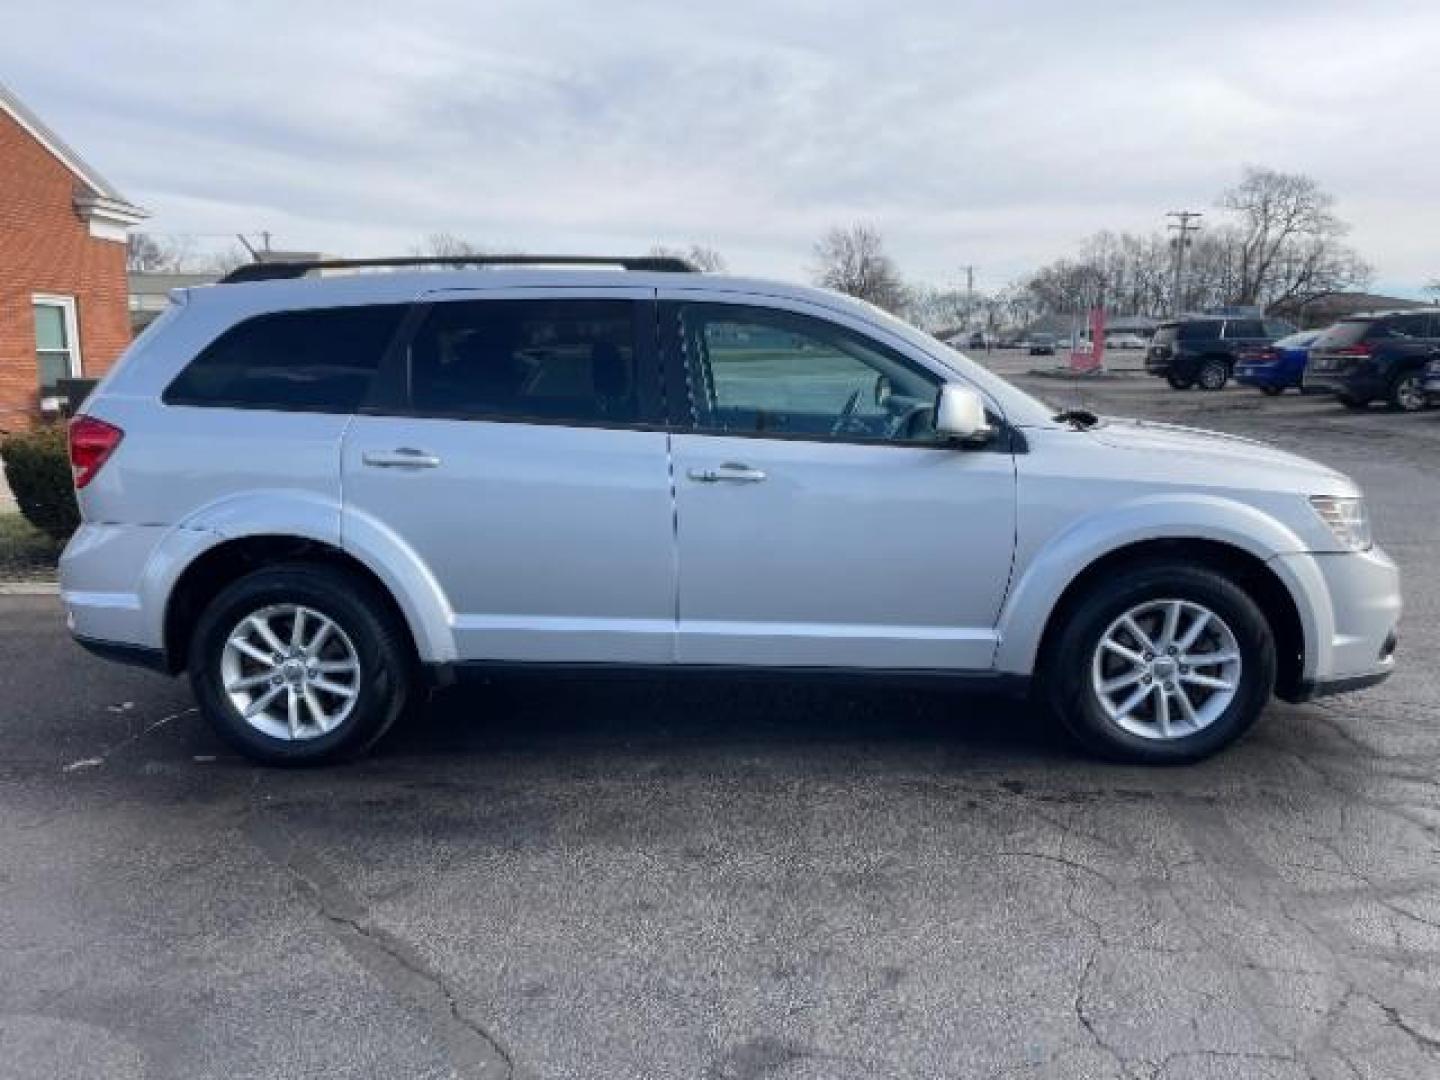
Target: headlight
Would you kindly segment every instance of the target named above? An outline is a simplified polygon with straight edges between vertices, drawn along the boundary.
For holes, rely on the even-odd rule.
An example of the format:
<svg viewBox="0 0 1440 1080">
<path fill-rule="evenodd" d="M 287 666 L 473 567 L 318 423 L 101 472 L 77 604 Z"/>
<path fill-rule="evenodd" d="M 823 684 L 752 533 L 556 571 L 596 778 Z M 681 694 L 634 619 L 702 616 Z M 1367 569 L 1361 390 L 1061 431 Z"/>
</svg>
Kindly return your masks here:
<svg viewBox="0 0 1440 1080">
<path fill-rule="evenodd" d="M 1353 497 L 1312 496 L 1309 501 L 1319 517 L 1328 527 L 1342 547 L 1354 551 L 1368 550 L 1372 545 L 1371 527 L 1363 498 Z"/>
</svg>

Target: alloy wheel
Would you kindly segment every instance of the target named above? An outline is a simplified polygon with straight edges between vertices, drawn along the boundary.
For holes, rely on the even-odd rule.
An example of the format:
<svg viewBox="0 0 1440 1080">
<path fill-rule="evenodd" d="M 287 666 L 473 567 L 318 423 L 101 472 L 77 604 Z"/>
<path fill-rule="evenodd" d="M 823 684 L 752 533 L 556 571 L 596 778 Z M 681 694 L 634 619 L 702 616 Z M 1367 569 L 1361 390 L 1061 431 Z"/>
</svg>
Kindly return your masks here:
<svg viewBox="0 0 1440 1080">
<path fill-rule="evenodd" d="M 290 740 L 315 739 L 336 730 L 352 712 L 360 695 L 361 665 L 354 644 L 336 622 L 314 608 L 284 603 L 265 606 L 242 618 L 227 637 L 220 661 L 220 681 L 227 698 L 247 724 L 271 738 Z"/>
<path fill-rule="evenodd" d="M 1146 740 L 1169 740 L 1190 736 L 1214 723 L 1235 698 L 1241 681 L 1242 659 L 1235 634 L 1217 613 L 1191 600 L 1167 599 L 1147 601 L 1132 608 L 1111 623 L 1096 646 L 1092 663 L 1092 689 L 1106 715 L 1123 730 Z"/>
<path fill-rule="evenodd" d="M 1217 363 L 1210 363 L 1204 366 L 1199 374 L 1198 379 L 1201 388 L 1208 391 L 1221 390 L 1227 381 L 1227 374 L 1225 368 Z"/>
<path fill-rule="evenodd" d="M 1409 412 L 1418 411 L 1423 408 L 1426 403 L 1426 396 L 1423 390 L 1421 377 L 1417 374 L 1411 374 L 1401 378 L 1396 385 L 1394 392 L 1394 400 L 1397 406 L 1403 411 Z"/>
</svg>

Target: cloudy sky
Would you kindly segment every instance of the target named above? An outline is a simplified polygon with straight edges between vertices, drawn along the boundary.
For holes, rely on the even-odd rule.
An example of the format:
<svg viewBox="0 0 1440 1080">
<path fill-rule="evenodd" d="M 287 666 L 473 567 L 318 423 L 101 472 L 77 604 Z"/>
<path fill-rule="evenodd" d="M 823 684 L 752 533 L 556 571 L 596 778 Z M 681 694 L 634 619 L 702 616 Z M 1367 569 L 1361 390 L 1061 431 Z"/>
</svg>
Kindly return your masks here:
<svg viewBox="0 0 1440 1080">
<path fill-rule="evenodd" d="M 908 277 L 956 283 L 973 263 L 979 287 L 995 287 L 1072 248 L 1096 229 L 1156 229 L 1168 209 L 1209 209 L 1246 162 L 1311 173 L 1333 194 L 1380 286 L 1409 293 L 1440 272 L 1440 4 L 1433 0 L 1207 0 L 1200 2 L 725 0 L 507 0 L 367 2 L 0 0 L 0 77 L 132 199 L 152 210 L 155 232 L 213 234 L 271 229 L 279 246 L 352 254 L 404 252 L 436 230 L 507 249 L 615 252 L 694 241 L 720 248 L 734 271 L 803 278 L 814 238 L 830 224 L 862 220 L 877 224 Z"/>
</svg>

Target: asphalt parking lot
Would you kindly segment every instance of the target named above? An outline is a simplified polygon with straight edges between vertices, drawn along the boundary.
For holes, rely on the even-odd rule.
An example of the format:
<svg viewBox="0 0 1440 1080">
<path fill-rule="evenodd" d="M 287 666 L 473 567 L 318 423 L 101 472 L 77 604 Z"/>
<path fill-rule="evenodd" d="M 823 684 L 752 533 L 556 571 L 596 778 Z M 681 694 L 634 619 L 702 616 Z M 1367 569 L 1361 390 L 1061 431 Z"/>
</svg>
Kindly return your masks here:
<svg viewBox="0 0 1440 1080">
<path fill-rule="evenodd" d="M 91 660 L 68 642 L 54 597 L 0 597 L 0 1011 L 0 1075 L 142 1077 L 877 1077 L 1414 1078 L 1440 1075 L 1440 579 L 1440 415 L 1348 414 L 1327 402 L 1238 391 L 1178 393 L 1139 375 L 1071 383 L 1020 376 L 1050 400 L 1264 437 L 1348 471 L 1368 488 L 1378 539 L 1404 567 L 1407 605 L 1398 675 L 1374 690 L 1303 706 L 1274 705 L 1246 742 L 1200 767 L 1151 771 L 1090 763 L 1023 709 L 931 688 L 706 679 L 506 680 L 447 694 L 360 765 L 319 771 L 260 770 L 229 754 L 195 717 L 185 684 Z M 995 353 L 994 366 L 1023 373 L 1029 358 Z"/>
</svg>

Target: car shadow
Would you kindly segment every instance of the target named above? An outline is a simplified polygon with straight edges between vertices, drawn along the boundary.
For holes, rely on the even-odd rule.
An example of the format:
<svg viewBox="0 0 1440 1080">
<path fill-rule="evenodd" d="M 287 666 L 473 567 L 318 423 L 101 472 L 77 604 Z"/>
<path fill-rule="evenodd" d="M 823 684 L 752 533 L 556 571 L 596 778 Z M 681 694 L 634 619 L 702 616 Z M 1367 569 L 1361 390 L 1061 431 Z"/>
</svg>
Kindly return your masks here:
<svg viewBox="0 0 1440 1080">
<path fill-rule="evenodd" d="M 648 750 L 681 754 L 694 749 L 865 745 L 911 747 L 929 744 L 951 753 L 993 757 L 1074 760 L 1077 751 L 1050 717 L 1028 702 L 981 693 L 947 684 L 896 685 L 879 678 L 793 677 L 661 673 L 618 676 L 505 674 L 435 692 L 430 701 L 407 716 L 375 750 L 376 759 L 496 752 L 561 753 Z"/>
</svg>

